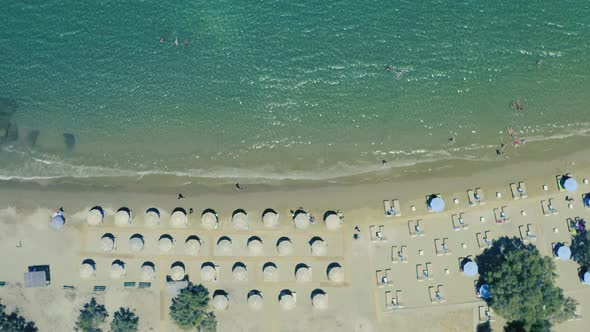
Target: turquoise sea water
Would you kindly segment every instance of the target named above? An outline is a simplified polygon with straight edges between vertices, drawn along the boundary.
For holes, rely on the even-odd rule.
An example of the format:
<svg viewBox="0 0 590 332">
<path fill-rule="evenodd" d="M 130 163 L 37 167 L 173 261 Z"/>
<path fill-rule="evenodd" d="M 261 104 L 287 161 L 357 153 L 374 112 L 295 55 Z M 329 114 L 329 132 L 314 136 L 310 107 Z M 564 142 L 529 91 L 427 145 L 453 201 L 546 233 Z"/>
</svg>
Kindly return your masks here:
<svg viewBox="0 0 590 332">
<path fill-rule="evenodd" d="M 507 140 L 506 129 L 513 126 L 519 136 L 533 139 L 582 132 L 590 122 L 590 4 L 586 1 L 356 1 L 265 1 L 237 0 L 205 1 L 80 1 L 32 0 L 8 2 L 0 13 L 0 97 L 15 99 L 18 108 L 9 121 L 18 126 L 19 138 L 4 142 L 0 153 L 0 178 L 121 175 L 167 173 L 209 177 L 324 178 L 379 169 L 382 158 L 392 166 L 442 158 L 495 158 L 495 146 Z M 68 152 L 63 143 L 63 132 L 76 136 L 76 148 Z M 33 129 L 40 132 L 34 148 L 27 147 L 26 137 Z M 523 112 L 512 111 L 509 104 L 517 97 L 525 107 Z M 456 137 L 455 145 L 448 145 L 448 137 Z M 178 36 L 180 46 L 171 44 Z"/>
</svg>

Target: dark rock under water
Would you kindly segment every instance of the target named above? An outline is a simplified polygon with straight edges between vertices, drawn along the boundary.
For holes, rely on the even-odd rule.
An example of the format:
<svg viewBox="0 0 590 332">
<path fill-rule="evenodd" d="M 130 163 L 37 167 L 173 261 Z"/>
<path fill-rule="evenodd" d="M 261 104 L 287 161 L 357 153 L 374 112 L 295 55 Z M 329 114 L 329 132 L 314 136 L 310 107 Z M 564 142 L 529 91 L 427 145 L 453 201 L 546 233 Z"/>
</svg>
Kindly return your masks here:
<svg viewBox="0 0 590 332">
<path fill-rule="evenodd" d="M 12 117 L 17 109 L 17 104 L 15 100 L 7 98 L 0 98 L 0 142 L 7 140 L 14 140 L 18 139 L 18 128 L 15 124 L 11 122 Z"/>
<path fill-rule="evenodd" d="M 68 133 L 64 133 L 63 135 L 64 139 L 64 143 L 68 151 L 72 151 L 75 147 L 76 141 L 74 134 Z"/>
</svg>

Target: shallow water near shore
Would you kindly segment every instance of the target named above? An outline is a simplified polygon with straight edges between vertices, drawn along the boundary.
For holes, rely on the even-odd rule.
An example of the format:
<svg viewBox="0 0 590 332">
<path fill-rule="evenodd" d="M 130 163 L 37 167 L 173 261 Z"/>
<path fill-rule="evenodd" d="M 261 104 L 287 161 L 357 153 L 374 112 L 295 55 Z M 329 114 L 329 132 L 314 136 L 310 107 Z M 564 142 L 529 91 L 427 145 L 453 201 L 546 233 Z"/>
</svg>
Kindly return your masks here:
<svg viewBox="0 0 590 332">
<path fill-rule="evenodd" d="M 288 179 L 321 180 L 382 171 L 381 160 L 387 160 L 387 167 L 405 166 L 444 159 L 497 160 L 494 151 L 501 142 L 508 143 L 507 127 L 513 127 L 518 137 L 532 141 L 571 135 L 585 135 L 590 122 L 589 99 L 590 46 L 587 42 L 589 8 L 583 1 L 547 4 L 453 2 L 374 2 L 367 4 L 346 0 L 335 4 L 307 2 L 289 5 L 268 1 L 254 3 L 246 1 L 181 4 L 169 1 L 155 3 L 107 1 L 74 4 L 54 1 L 9 4 L 2 13 L 0 46 L 7 51 L 0 66 L 0 93 L 16 101 L 19 109 L 10 120 L 19 125 L 19 141 L 3 144 L 0 153 L 0 178 L 133 177 L 160 175 L 210 179 Z M 74 151 L 66 151 L 63 133 L 76 135 Z M 25 137 L 31 130 L 40 130 L 35 146 L 29 149 Z M 525 110 L 513 111 L 509 105 L 518 98 Z M 448 138 L 456 137 L 456 144 L 449 145 Z M 178 36 L 180 46 L 171 44 Z"/>
</svg>

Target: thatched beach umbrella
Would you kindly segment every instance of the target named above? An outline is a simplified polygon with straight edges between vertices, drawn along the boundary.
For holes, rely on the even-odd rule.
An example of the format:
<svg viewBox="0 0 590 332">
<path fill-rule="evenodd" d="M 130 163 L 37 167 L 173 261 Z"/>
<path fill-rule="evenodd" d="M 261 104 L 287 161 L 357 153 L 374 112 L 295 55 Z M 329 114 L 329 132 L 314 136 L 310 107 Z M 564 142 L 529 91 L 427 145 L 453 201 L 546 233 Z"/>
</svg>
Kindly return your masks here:
<svg viewBox="0 0 590 332">
<path fill-rule="evenodd" d="M 122 261 L 118 260 L 115 260 L 111 265 L 110 276 L 113 279 L 117 279 L 123 277 L 125 274 L 125 265 Z"/>
<path fill-rule="evenodd" d="M 271 262 L 267 263 L 263 266 L 263 280 L 266 281 L 277 281 L 278 279 L 278 269 L 277 267 L 274 263 Z"/>
<path fill-rule="evenodd" d="M 232 216 L 232 225 L 234 229 L 241 230 L 247 230 L 249 227 L 249 223 L 247 213 L 243 210 L 239 209 L 234 212 Z"/>
<path fill-rule="evenodd" d="M 125 226 L 130 224 L 131 222 L 131 210 L 125 207 L 123 207 L 119 209 L 115 215 L 115 224 L 118 226 Z"/>
<path fill-rule="evenodd" d="M 129 242 L 129 246 L 131 250 L 131 251 L 138 252 L 144 249 L 144 240 L 142 235 L 138 234 L 135 234 L 130 237 Z"/>
<path fill-rule="evenodd" d="M 116 249 L 116 239 L 113 234 L 109 233 L 105 233 L 101 238 L 100 244 L 101 248 L 104 252 L 110 252 Z"/>
<path fill-rule="evenodd" d="M 281 237 L 277 242 L 277 251 L 280 256 L 287 256 L 292 254 L 294 250 L 293 245 L 291 241 L 288 237 Z"/>
<path fill-rule="evenodd" d="M 283 290 L 280 295 L 279 298 L 279 302 L 283 310 L 291 310 L 295 308 L 296 306 L 296 300 L 293 294 L 290 290 Z"/>
<path fill-rule="evenodd" d="M 342 224 L 342 220 L 340 216 L 334 212 L 332 210 L 332 213 L 328 213 L 324 219 L 325 224 L 328 230 L 334 230 L 340 228 Z"/>
<path fill-rule="evenodd" d="M 211 230 L 217 229 L 218 225 L 218 217 L 215 211 L 211 209 L 208 209 L 203 212 L 201 219 L 201 223 L 202 227 L 206 229 Z"/>
<path fill-rule="evenodd" d="M 144 281 L 149 281 L 154 279 L 155 275 L 155 266 L 150 262 L 146 262 L 142 265 L 141 270 L 141 279 Z"/>
<path fill-rule="evenodd" d="M 87 217 L 87 223 L 94 226 L 102 224 L 104 220 L 104 212 L 103 208 L 99 206 L 95 206 L 89 210 Z"/>
<path fill-rule="evenodd" d="M 312 272 L 310 267 L 305 264 L 298 264 L 296 268 L 295 275 L 295 277 L 297 282 L 310 282 L 312 279 Z"/>
<path fill-rule="evenodd" d="M 294 216 L 293 219 L 295 226 L 298 229 L 306 229 L 310 227 L 311 221 L 310 217 L 308 213 L 302 210 L 297 210 L 299 211 L 296 211 Z"/>
<path fill-rule="evenodd" d="M 174 241 L 172 237 L 167 234 L 165 234 L 160 237 L 158 242 L 159 250 L 162 252 L 167 252 L 171 251 L 174 245 Z"/>
<path fill-rule="evenodd" d="M 228 308 L 229 300 L 228 295 L 224 292 L 216 292 L 213 297 L 212 304 L 214 309 L 217 310 L 225 310 Z"/>
<path fill-rule="evenodd" d="M 232 251 L 232 242 L 230 238 L 226 236 L 223 236 L 218 240 L 217 245 L 217 251 L 221 254 L 230 254 Z"/>
<path fill-rule="evenodd" d="M 91 260 L 86 260 L 81 264 L 80 269 L 80 277 L 83 279 L 87 279 L 93 277 L 95 274 L 95 265 L 93 261 Z"/>
<path fill-rule="evenodd" d="M 187 238 L 185 244 L 185 253 L 191 255 L 196 255 L 199 253 L 201 246 L 201 242 L 200 240 L 197 236 L 193 235 Z"/>
<path fill-rule="evenodd" d="M 146 210 L 145 215 L 145 221 L 148 226 L 155 226 L 159 224 L 160 220 L 160 211 L 156 208 L 153 208 L 153 207 Z"/>
<path fill-rule="evenodd" d="M 326 293 L 324 291 L 320 290 L 315 290 L 312 294 L 312 303 L 313 307 L 320 310 L 324 310 L 328 308 L 328 297 Z"/>
<path fill-rule="evenodd" d="M 186 210 L 182 208 L 178 207 L 173 210 L 173 211 L 170 218 L 170 223 L 172 227 L 179 228 L 186 227 L 188 223 Z"/>
<path fill-rule="evenodd" d="M 253 236 L 248 239 L 247 245 L 248 249 L 250 255 L 254 256 L 259 255 L 263 252 L 264 249 L 262 241 L 259 237 L 255 236 Z"/>
<path fill-rule="evenodd" d="M 186 274 L 185 268 L 184 264 L 180 262 L 177 262 L 171 265 L 170 278 L 174 281 L 179 281 L 183 280 Z"/>
<path fill-rule="evenodd" d="M 258 311 L 262 309 L 263 305 L 263 299 L 261 294 L 257 291 L 251 291 L 247 298 L 248 306 L 254 311 Z"/>
<path fill-rule="evenodd" d="M 235 281 L 246 281 L 248 278 L 248 273 L 246 267 L 243 263 L 235 263 L 232 270 L 233 277 Z"/>
<path fill-rule="evenodd" d="M 206 263 L 202 265 L 201 270 L 201 280 L 205 282 L 215 281 L 217 275 L 216 270 L 213 264 L 209 263 Z"/>
<path fill-rule="evenodd" d="M 315 237 L 310 241 L 311 245 L 311 252 L 313 256 L 326 256 L 327 254 L 327 246 L 326 242 L 322 239 L 318 237 Z"/>
<path fill-rule="evenodd" d="M 340 283 L 344 281 L 344 275 L 342 267 L 338 264 L 334 263 L 329 265 L 328 270 L 328 279 L 331 281 L 335 282 Z"/>
<path fill-rule="evenodd" d="M 272 209 L 266 209 L 263 214 L 262 217 L 262 221 L 264 226 L 269 228 L 273 228 L 278 226 L 279 225 L 278 218 L 279 220 L 279 215 Z"/>
</svg>

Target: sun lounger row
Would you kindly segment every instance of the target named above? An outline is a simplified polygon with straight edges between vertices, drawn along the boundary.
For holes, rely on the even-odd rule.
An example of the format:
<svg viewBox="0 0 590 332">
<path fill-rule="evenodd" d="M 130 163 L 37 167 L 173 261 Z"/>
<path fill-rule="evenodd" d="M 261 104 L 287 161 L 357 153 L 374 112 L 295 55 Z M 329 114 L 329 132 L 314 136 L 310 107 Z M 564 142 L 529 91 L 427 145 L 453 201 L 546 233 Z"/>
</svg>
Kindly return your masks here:
<svg viewBox="0 0 590 332">
<path fill-rule="evenodd" d="M 511 183 L 510 186 L 512 197 L 515 200 L 520 199 L 524 199 L 528 197 L 528 195 L 525 182 L 519 182 L 518 184 L 514 183 Z"/>
<path fill-rule="evenodd" d="M 533 228 L 532 224 L 529 224 L 525 225 L 519 225 L 519 233 L 520 237 L 524 244 L 536 240 L 536 236 L 533 232 Z"/>
<path fill-rule="evenodd" d="M 384 207 L 384 212 L 386 217 L 390 217 L 393 216 L 397 217 L 401 216 L 401 208 L 399 200 L 395 199 L 391 200 L 385 200 L 383 201 Z"/>
<path fill-rule="evenodd" d="M 402 290 L 397 290 L 394 292 L 390 291 L 386 291 L 384 295 L 385 295 L 385 308 L 388 310 L 399 309 L 403 308 L 401 294 L 402 296 Z"/>
<path fill-rule="evenodd" d="M 480 188 L 476 188 L 475 190 L 471 189 L 467 190 L 468 204 L 471 206 L 481 205 L 485 204 L 484 197 L 484 193 L 482 189 Z"/>
</svg>

